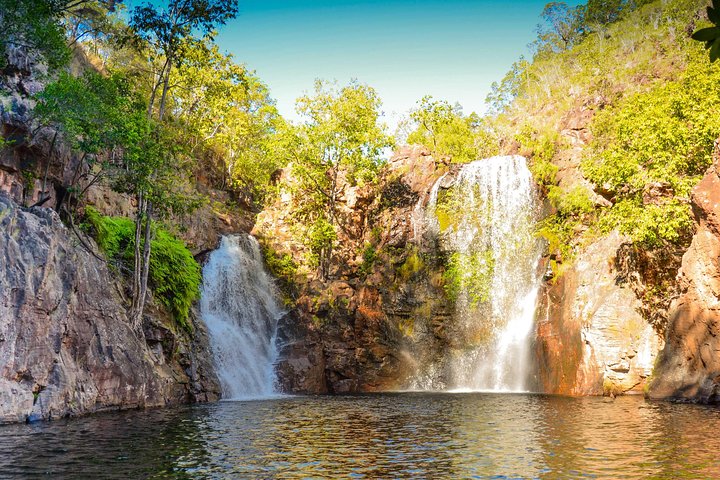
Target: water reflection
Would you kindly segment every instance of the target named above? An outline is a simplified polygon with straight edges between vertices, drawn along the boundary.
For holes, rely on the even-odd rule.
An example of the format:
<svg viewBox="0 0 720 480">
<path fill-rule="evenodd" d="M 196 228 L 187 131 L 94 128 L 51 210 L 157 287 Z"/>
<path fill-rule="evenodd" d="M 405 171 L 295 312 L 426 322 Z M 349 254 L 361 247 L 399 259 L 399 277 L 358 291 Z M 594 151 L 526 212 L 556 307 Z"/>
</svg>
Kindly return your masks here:
<svg viewBox="0 0 720 480">
<path fill-rule="evenodd" d="M 713 408 L 648 402 L 638 398 L 619 398 L 612 402 L 597 398 L 577 399 L 532 395 L 459 394 L 417 394 L 413 393 L 331 398 L 301 397 L 249 402 L 229 402 L 201 406 L 138 412 L 112 413 L 42 424 L 0 427 L 0 477 L 103 478 L 485 478 L 720 478 L 719 410 Z"/>
</svg>

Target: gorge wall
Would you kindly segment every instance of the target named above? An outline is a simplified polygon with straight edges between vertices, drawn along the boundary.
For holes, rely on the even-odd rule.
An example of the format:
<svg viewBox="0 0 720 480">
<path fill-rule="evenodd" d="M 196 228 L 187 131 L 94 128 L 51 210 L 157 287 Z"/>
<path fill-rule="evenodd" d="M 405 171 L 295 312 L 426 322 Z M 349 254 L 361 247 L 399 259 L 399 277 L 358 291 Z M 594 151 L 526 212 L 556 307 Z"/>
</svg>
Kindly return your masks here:
<svg viewBox="0 0 720 480">
<path fill-rule="evenodd" d="M 649 397 L 716 403 L 720 402 L 720 340 L 718 336 L 720 329 L 720 158 L 716 146 L 714 164 L 709 168 L 701 182 L 694 189 L 692 195 L 692 205 L 697 225 L 697 230 L 687 251 L 682 258 L 682 266 L 677 278 L 680 293 L 670 306 L 667 342 L 659 357 L 649 389 Z"/>
<path fill-rule="evenodd" d="M 143 332 L 132 332 L 119 288 L 106 263 L 86 250 L 53 210 L 45 208 L 22 209 L 6 196 L 0 195 L 0 422 L 55 418 L 109 409 L 157 406 L 195 401 L 216 400 L 219 396 L 219 387 L 211 366 L 209 349 L 203 323 L 194 320 L 195 336 L 191 338 L 168 327 L 158 312 L 152 312 L 145 319 Z"/>
<path fill-rule="evenodd" d="M 340 393 L 400 389 L 415 369 L 417 363 L 441 354 L 451 309 L 441 285 L 442 261 L 434 245 L 425 245 L 420 239 L 416 210 L 427 204 L 432 187 L 436 180 L 453 168 L 434 159 L 422 147 L 400 149 L 382 172 L 378 185 L 353 186 L 345 182 L 339 200 L 338 215 L 345 226 L 340 232 L 328 280 L 321 279 L 315 270 L 302 267 L 285 281 L 289 305 L 294 307 L 279 324 L 280 349 L 279 380 L 284 390 L 297 393 Z M 293 180 L 287 168 L 280 179 L 281 193 L 276 203 L 259 214 L 254 232 L 266 250 L 276 257 L 286 256 L 302 266 L 307 251 L 302 239 L 292 232 L 292 216 L 297 201 L 288 188 Z"/>
</svg>

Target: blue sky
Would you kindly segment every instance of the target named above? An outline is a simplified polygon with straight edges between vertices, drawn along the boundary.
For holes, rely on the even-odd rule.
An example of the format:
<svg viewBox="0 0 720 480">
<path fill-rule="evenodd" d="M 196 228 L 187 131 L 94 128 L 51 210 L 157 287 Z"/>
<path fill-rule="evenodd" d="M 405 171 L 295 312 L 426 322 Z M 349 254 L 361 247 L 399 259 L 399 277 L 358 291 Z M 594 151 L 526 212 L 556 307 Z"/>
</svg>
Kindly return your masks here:
<svg viewBox="0 0 720 480">
<path fill-rule="evenodd" d="M 222 49 L 235 55 L 236 60 L 254 70 L 269 87 L 282 115 L 295 120 L 294 105 L 297 97 L 312 89 L 315 78 L 338 81 L 344 84 L 355 78 L 376 88 L 382 99 L 387 122 L 392 125 L 424 95 L 461 103 L 466 113 L 484 111 L 484 100 L 493 81 L 499 81 L 535 37 L 535 28 L 546 0 L 531 1 L 393 0 L 388 1 L 366 0 L 307 1 L 291 0 L 240 0 L 240 15 L 222 28 L 217 40 Z"/>
</svg>

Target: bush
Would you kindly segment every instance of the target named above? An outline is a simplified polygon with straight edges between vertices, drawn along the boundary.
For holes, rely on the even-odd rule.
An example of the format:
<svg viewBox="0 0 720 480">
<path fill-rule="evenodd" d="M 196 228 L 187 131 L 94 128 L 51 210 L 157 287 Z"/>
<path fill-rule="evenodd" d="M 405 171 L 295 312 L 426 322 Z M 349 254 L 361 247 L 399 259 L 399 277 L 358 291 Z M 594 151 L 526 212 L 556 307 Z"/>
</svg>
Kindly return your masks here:
<svg viewBox="0 0 720 480">
<path fill-rule="evenodd" d="M 192 303 L 198 299 L 200 294 L 201 268 L 183 242 L 165 230 L 155 226 L 155 234 L 151 244 L 149 275 L 150 284 L 158 301 L 168 309 L 177 323 L 187 331 L 191 331 L 192 327 L 187 320 Z M 132 219 L 124 217 L 114 217 L 104 216 L 89 206 L 84 213 L 99 246 L 106 256 L 117 261 L 129 272 L 134 262 L 134 241 L 135 225 Z"/>
<path fill-rule="evenodd" d="M 367 244 L 363 251 L 363 262 L 360 268 L 360 274 L 366 275 L 370 273 L 374 264 L 377 259 L 378 255 L 377 249 L 371 244 Z"/>
<path fill-rule="evenodd" d="M 711 164 L 714 141 L 720 131 L 720 68 L 710 65 L 705 58 L 696 58 L 677 81 L 659 85 L 647 92 L 630 97 L 616 106 L 599 113 L 593 125 L 595 135 L 594 154 L 583 162 L 583 172 L 588 179 L 613 198 L 614 205 L 605 211 L 600 220 L 601 231 L 616 228 L 640 242 L 658 246 L 663 242 L 676 243 L 686 237 L 692 227 L 691 214 L 688 199 L 692 188 Z M 643 205 L 642 194 L 648 185 L 657 182 L 666 184 L 675 197 L 659 205 Z"/>
<path fill-rule="evenodd" d="M 286 253 L 283 254 L 267 246 L 264 250 L 264 254 L 265 262 L 270 272 L 274 277 L 282 279 L 287 282 L 292 283 L 298 268 L 296 263 L 290 254 Z"/>
</svg>

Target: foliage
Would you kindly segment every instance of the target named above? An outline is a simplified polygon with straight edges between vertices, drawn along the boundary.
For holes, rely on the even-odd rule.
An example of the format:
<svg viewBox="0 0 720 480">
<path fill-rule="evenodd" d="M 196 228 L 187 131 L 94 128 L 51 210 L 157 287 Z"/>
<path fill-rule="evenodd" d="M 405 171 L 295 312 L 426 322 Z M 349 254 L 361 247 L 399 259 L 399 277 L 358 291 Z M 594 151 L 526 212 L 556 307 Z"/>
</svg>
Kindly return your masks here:
<svg viewBox="0 0 720 480">
<path fill-rule="evenodd" d="M 692 225 L 688 200 L 690 191 L 711 163 L 713 145 L 720 129 L 720 69 L 698 58 L 678 80 L 659 85 L 650 91 L 636 95 L 597 116 L 594 126 L 596 140 L 594 146 L 595 154 L 583 163 L 584 175 L 615 200 L 614 205 L 606 212 L 607 218 L 600 219 L 604 229 L 616 226 L 638 241 L 653 244 L 663 241 L 678 242 Z M 653 204 L 643 204 L 644 191 L 654 184 L 662 185 L 675 196 L 671 201 L 655 200 Z"/>
<path fill-rule="evenodd" d="M 5 52 L 8 46 L 24 49 L 30 53 L 37 54 L 52 70 L 65 66 L 71 58 L 72 50 L 80 40 L 99 37 L 108 26 L 108 18 L 118 2 L 111 0 L 0 0 L 0 30 L 4 33 L 0 39 L 0 52 Z"/>
<path fill-rule="evenodd" d="M 0 39 L 0 52 L 4 53 L 8 45 L 24 47 L 28 47 L 41 55 L 51 67 L 56 67 L 66 64 L 70 57 L 70 51 L 67 47 L 64 28 L 61 22 L 63 12 L 62 3 L 54 0 L 39 0 L 35 1 L 19 0 L 0 0 L 0 27 L 3 33 Z"/>
<path fill-rule="evenodd" d="M 42 124 L 54 126 L 62 131 L 71 147 L 84 153 L 90 155 L 131 147 L 138 139 L 145 125 L 136 125 L 139 119 L 135 118 L 141 104 L 131 93 L 126 79 L 118 74 L 106 77 L 94 72 L 87 72 L 81 77 L 75 77 L 62 72 L 57 79 L 36 96 L 38 102 L 34 110 L 34 114 Z"/>
<path fill-rule="evenodd" d="M 126 256 L 130 242 L 133 241 L 134 227 L 134 222 L 130 219 L 126 217 L 111 217 L 101 215 L 98 211 L 91 207 L 86 207 L 85 212 L 85 217 L 87 221 L 92 227 L 92 232 L 98 245 L 108 258 L 127 260 Z"/>
<path fill-rule="evenodd" d="M 558 149 L 558 145 L 560 142 L 559 135 L 554 131 L 548 131 L 540 132 L 535 129 L 529 124 L 524 124 L 514 139 L 520 144 L 520 153 L 530 159 L 529 168 L 534 178 L 539 185 L 546 186 L 554 186 L 557 182 L 556 176 L 559 168 L 552 161 Z"/>
<path fill-rule="evenodd" d="M 429 149 L 436 158 L 448 156 L 456 163 L 466 163 L 498 154 L 498 143 L 493 133 L 489 130 L 484 122 L 477 114 L 473 113 L 468 116 L 463 115 L 460 105 L 451 106 L 447 101 L 436 101 L 430 96 L 426 96 L 419 103 L 418 108 L 411 113 L 411 119 L 416 124 L 416 128 L 407 138 L 407 143 L 422 145 Z"/>
<path fill-rule="evenodd" d="M 691 210 L 688 202 L 675 198 L 660 205 L 643 205 L 641 200 L 634 198 L 620 200 L 600 218 L 599 227 L 601 232 L 608 232 L 617 227 L 622 233 L 630 234 L 634 241 L 652 247 L 662 246 L 666 242 L 678 244 L 685 240 L 692 233 L 693 221 Z"/>
<path fill-rule="evenodd" d="M 371 244 L 366 244 L 362 254 L 363 262 L 360 267 L 360 272 L 362 275 L 366 275 L 370 273 L 376 261 L 378 256 L 378 252 L 375 246 Z"/>
<path fill-rule="evenodd" d="M 318 217 L 314 223 L 308 228 L 307 244 L 310 249 L 311 255 L 310 257 L 312 265 L 319 266 L 326 252 L 332 251 L 337 238 L 337 234 L 334 227 L 329 221 L 322 217 Z"/>
<path fill-rule="evenodd" d="M 415 251 L 411 251 L 404 262 L 397 270 L 397 274 L 402 280 L 406 281 L 410 279 L 419 272 L 425 267 L 425 263 L 420 255 Z"/>
<path fill-rule="evenodd" d="M 171 313 L 180 326 L 188 331 L 192 329 L 191 325 L 187 320 L 192 303 L 199 298 L 199 288 L 201 280 L 201 272 L 200 267 L 184 243 L 162 228 L 155 227 L 155 235 L 153 240 L 150 261 L 150 278 L 156 297 Z M 133 220 L 125 217 L 110 217 L 102 215 L 89 206 L 85 211 L 86 218 L 99 246 L 106 255 L 126 267 L 132 264 L 134 253 L 134 236 L 135 226 Z"/>
<path fill-rule="evenodd" d="M 455 252 L 450 255 L 443 275 L 445 292 L 452 301 L 457 301 L 461 294 L 465 293 L 471 307 L 477 307 L 480 303 L 488 302 L 494 270 L 494 257 L 491 249 L 469 253 Z"/>
<path fill-rule="evenodd" d="M 152 252 L 150 258 L 150 278 L 154 293 L 161 303 L 167 307 L 181 327 L 188 331 L 192 331 L 192 327 L 188 320 L 188 315 L 194 301 L 198 299 L 200 294 L 199 288 L 202 279 L 200 267 L 182 241 L 176 238 L 165 230 L 158 228 L 152 241 Z"/>
<path fill-rule="evenodd" d="M 580 185 L 576 185 L 566 191 L 559 187 L 555 186 L 551 186 L 548 191 L 548 198 L 553 206 L 557 209 L 559 214 L 565 218 L 572 217 L 576 218 L 585 214 L 591 213 L 594 209 L 594 205 L 589 196 L 588 189 Z"/>
<path fill-rule="evenodd" d="M 292 173 L 296 181 L 293 185 L 295 198 L 301 199 L 295 216 L 306 244 L 310 248 L 313 261 L 319 266 L 322 278 L 327 276 L 334 245 L 337 236 L 336 227 L 343 229 L 343 225 L 337 214 L 337 201 L 343 181 L 351 184 L 360 185 L 375 181 L 379 169 L 383 162 L 382 155 L 384 149 L 392 145 L 392 140 L 386 133 L 386 126 L 380 122 L 380 101 L 374 89 L 354 82 L 347 86 L 339 88 L 317 81 L 314 95 L 301 97 L 297 102 L 297 112 L 306 119 L 301 125 L 285 128 L 277 142 L 292 161 Z"/>
<path fill-rule="evenodd" d="M 693 33 L 691 39 L 705 43 L 705 48 L 709 51 L 709 57 L 711 62 L 714 62 L 720 58 L 720 0 L 712 0 L 712 6 L 707 6 L 707 12 L 708 20 L 715 26 L 703 28 Z"/>
<path fill-rule="evenodd" d="M 171 84 L 180 87 L 171 90 L 167 98 L 168 108 L 183 125 L 183 135 L 190 146 L 190 153 L 198 159 L 196 171 L 207 178 L 209 169 L 215 169 L 221 178 L 218 186 L 230 185 L 248 192 L 260 204 L 270 190 L 270 176 L 287 161 L 286 155 L 280 150 L 279 135 L 286 127 L 269 95 L 268 88 L 254 73 L 235 63 L 232 56 L 222 54 L 217 46 L 206 40 L 185 47 L 183 61 L 171 73 Z"/>
<path fill-rule="evenodd" d="M 540 39 L 531 62 L 523 57 L 514 65 L 500 84 L 495 85 L 487 100 L 491 112 L 508 115 L 515 119 L 528 119 L 542 117 L 545 124 L 559 120 L 568 110 L 580 102 L 597 101 L 604 105 L 613 103 L 621 97 L 645 90 L 654 83 L 671 79 L 686 66 L 689 40 L 683 33 L 689 25 L 694 25 L 699 8 L 706 6 L 706 0 L 672 0 L 650 2 L 644 1 L 625 2 L 620 19 L 611 23 L 589 25 L 581 21 L 582 36 L 566 49 L 544 48 Z M 554 107 L 550 110 L 542 110 L 550 104 Z"/>
<path fill-rule="evenodd" d="M 271 248 L 267 247 L 264 250 L 264 254 L 265 262 L 270 272 L 274 277 L 283 279 L 287 282 L 292 282 L 297 272 L 298 266 L 290 254 L 286 253 L 281 254 L 281 253 Z"/>
</svg>

